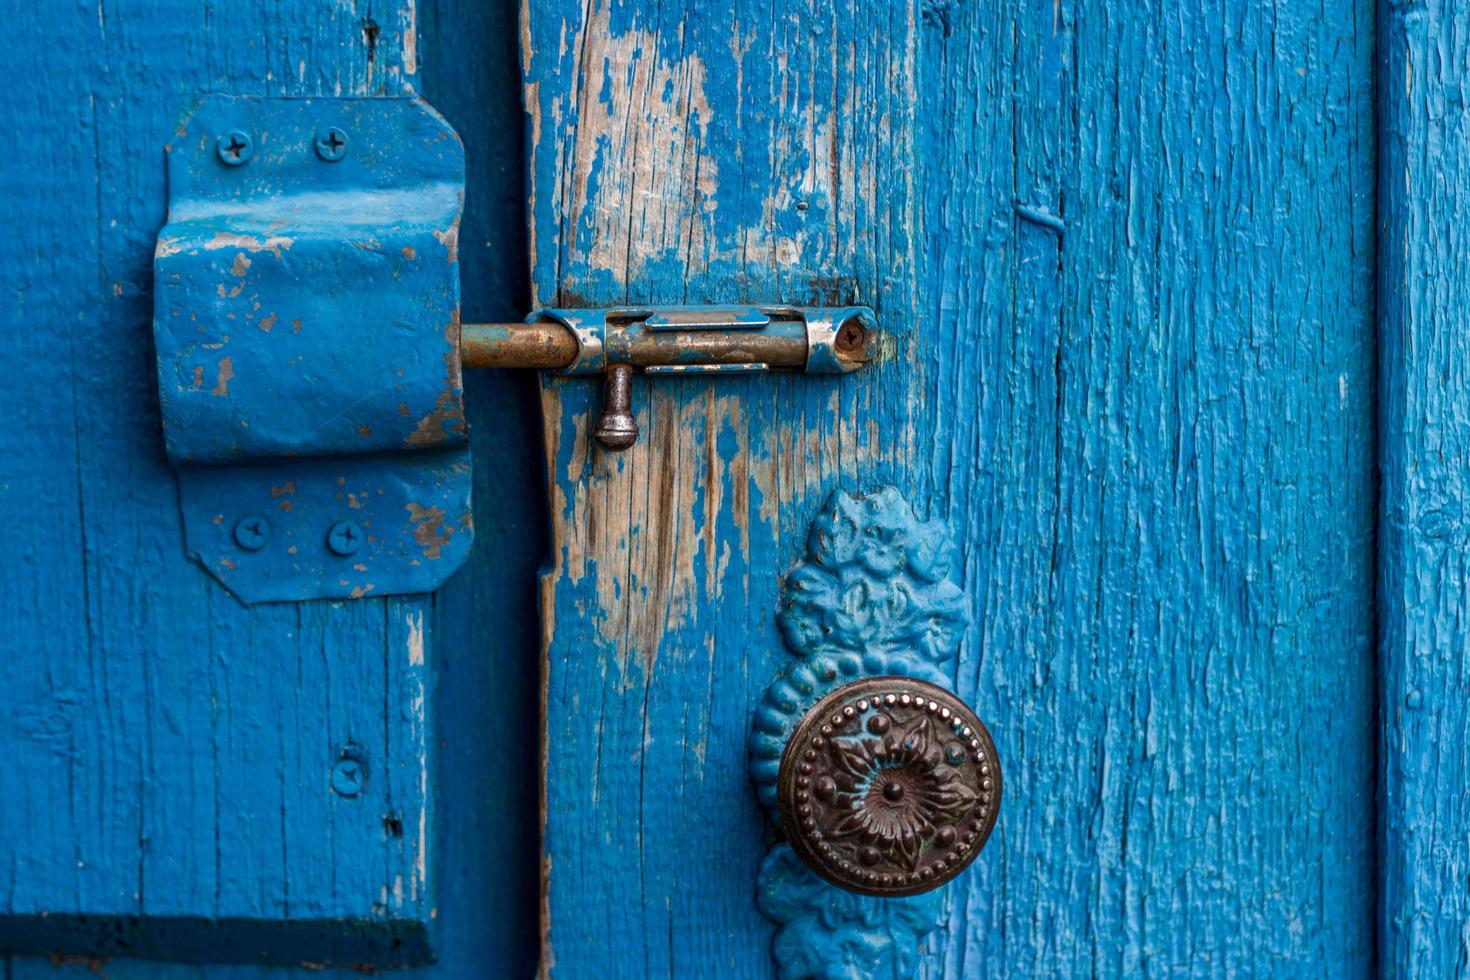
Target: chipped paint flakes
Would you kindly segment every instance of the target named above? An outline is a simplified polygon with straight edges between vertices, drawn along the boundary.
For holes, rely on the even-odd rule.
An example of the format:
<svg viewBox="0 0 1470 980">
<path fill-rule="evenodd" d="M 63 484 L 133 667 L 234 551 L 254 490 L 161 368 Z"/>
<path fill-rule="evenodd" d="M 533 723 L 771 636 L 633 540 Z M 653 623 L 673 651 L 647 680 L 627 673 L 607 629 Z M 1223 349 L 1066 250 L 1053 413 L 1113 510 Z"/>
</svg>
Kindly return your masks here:
<svg viewBox="0 0 1470 980">
<path fill-rule="evenodd" d="M 160 237 L 155 249 L 155 259 L 163 258 L 193 249 L 212 251 L 223 249 L 241 249 L 248 252 L 270 251 L 279 259 L 283 250 L 288 249 L 294 244 L 294 238 L 276 235 L 260 236 L 220 231 L 211 238 L 202 242 L 190 237 Z"/>
<path fill-rule="evenodd" d="M 416 6 L 413 0 L 408 0 L 406 13 L 407 23 L 405 28 L 402 32 L 402 50 L 401 55 L 404 74 L 411 76 L 417 74 L 417 33 Z"/>
<path fill-rule="evenodd" d="M 424 507 L 416 503 L 407 503 L 405 508 L 409 511 L 413 537 L 425 556 L 430 560 L 438 560 L 441 556 L 442 550 L 454 532 L 454 526 L 445 524 L 446 512 L 441 508 L 436 506 Z"/>
<path fill-rule="evenodd" d="M 221 397 L 229 397 L 229 383 L 234 377 L 233 361 L 231 357 L 226 356 L 221 358 L 218 363 L 215 386 L 210 390 L 213 395 Z"/>
<path fill-rule="evenodd" d="M 466 431 L 461 394 L 463 384 L 459 350 L 461 334 L 460 313 L 456 310 L 443 330 L 447 349 L 443 355 L 445 368 L 444 387 L 436 398 L 434 409 L 419 420 L 413 432 L 404 438 L 405 445 L 417 448 L 436 445 L 445 441 L 452 435 L 463 438 Z"/>
<path fill-rule="evenodd" d="M 585 56 L 576 103 L 578 122 L 572 153 L 567 209 L 572 217 L 563 224 L 570 246 L 590 269 L 609 272 L 621 279 L 636 280 L 647 263 L 672 255 L 701 255 L 708 247 L 710 213 L 703 206 L 717 191 L 720 169 L 716 158 L 705 149 L 707 133 L 715 114 L 706 95 L 707 74 L 703 58 L 690 52 L 677 59 L 664 58 L 658 34 L 648 31 L 614 32 L 610 25 L 610 4 L 602 3 L 582 32 Z M 628 233 L 627 222 L 637 221 L 636 233 Z"/>
<path fill-rule="evenodd" d="M 424 666 L 425 659 L 423 616 L 421 612 L 416 612 L 407 617 L 408 635 L 408 661 L 411 666 Z"/>
<path fill-rule="evenodd" d="M 405 445 L 418 448 L 436 445 L 448 439 L 450 434 L 463 434 L 464 422 L 461 402 L 456 391 L 446 390 L 437 396 L 434 409 L 419 420 L 414 431 L 404 438 Z"/>
<path fill-rule="evenodd" d="M 458 262 L 458 245 L 459 227 L 457 221 L 454 225 L 442 231 L 438 230 L 433 231 L 433 235 L 445 248 L 447 252 L 447 262 L 452 265 Z"/>
</svg>

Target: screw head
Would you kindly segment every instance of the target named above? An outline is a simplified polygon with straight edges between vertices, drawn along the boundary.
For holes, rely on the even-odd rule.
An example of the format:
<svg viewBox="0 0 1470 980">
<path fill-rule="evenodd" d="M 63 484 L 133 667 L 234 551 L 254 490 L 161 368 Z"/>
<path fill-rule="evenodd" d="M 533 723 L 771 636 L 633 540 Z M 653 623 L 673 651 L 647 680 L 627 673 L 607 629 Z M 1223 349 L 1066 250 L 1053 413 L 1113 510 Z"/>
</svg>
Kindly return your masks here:
<svg viewBox="0 0 1470 980">
<path fill-rule="evenodd" d="M 329 531 L 327 541 L 329 548 L 336 554 L 340 556 L 349 556 L 359 551 L 364 539 L 363 533 L 358 524 L 349 520 L 342 520 L 333 525 Z"/>
<path fill-rule="evenodd" d="M 238 520 L 233 529 L 233 537 L 237 546 L 246 551 L 257 551 L 264 547 L 271 535 L 271 525 L 268 519 L 257 515 L 248 515 Z"/>
<path fill-rule="evenodd" d="M 348 798 L 356 797 L 364 790 L 366 781 L 366 768 L 360 760 L 351 756 L 343 756 L 334 766 L 331 773 L 331 786 L 338 795 Z"/>
<path fill-rule="evenodd" d="M 837 333 L 834 342 L 836 349 L 843 353 L 852 353 L 862 350 L 867 340 L 867 332 L 864 325 L 854 316 L 842 324 Z"/>
<path fill-rule="evenodd" d="M 253 141 L 247 133 L 239 130 L 233 130 L 222 134 L 217 137 L 216 147 L 218 158 L 225 164 L 231 166 L 240 166 L 249 160 L 253 152 Z"/>
<path fill-rule="evenodd" d="M 341 160 L 345 155 L 347 148 L 347 135 L 342 129 L 335 127 L 329 127 L 318 131 L 314 143 L 317 154 L 323 161 L 334 162 Z"/>
</svg>

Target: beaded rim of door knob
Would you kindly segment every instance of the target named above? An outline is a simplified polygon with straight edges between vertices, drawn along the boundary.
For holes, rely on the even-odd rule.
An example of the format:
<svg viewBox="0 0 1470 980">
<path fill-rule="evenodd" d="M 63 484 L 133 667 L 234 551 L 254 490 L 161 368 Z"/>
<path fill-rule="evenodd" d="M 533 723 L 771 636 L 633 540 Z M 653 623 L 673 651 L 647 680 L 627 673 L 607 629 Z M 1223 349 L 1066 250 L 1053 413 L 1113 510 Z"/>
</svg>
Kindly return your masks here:
<svg viewBox="0 0 1470 980">
<path fill-rule="evenodd" d="M 820 877 L 847 890 L 883 897 L 916 895 L 938 888 L 962 872 L 979 855 L 996 823 L 1002 792 L 999 760 L 988 730 L 963 700 L 939 686 L 910 677 L 887 675 L 850 682 L 828 694 L 802 716 L 782 755 L 778 779 L 779 811 L 787 841 L 801 861 Z"/>
</svg>

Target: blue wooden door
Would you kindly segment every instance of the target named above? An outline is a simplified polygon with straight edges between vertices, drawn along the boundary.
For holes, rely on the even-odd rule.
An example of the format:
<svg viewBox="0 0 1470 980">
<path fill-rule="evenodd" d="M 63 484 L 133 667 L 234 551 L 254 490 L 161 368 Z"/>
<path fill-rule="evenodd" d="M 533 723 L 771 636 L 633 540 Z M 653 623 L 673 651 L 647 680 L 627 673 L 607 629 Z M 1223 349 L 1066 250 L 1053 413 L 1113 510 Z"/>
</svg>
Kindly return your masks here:
<svg viewBox="0 0 1470 980">
<path fill-rule="evenodd" d="M 640 443 L 620 458 L 589 447 L 589 388 L 553 377 L 543 383 L 553 551 L 544 589 L 546 753 L 544 965 L 566 977 L 733 976 L 1368 975 L 1375 967 L 1373 11 L 1370 4 L 973 2 L 543 3 L 524 7 L 533 298 L 541 306 L 747 301 L 873 305 L 889 344 L 875 369 L 833 382 L 804 377 L 649 382 L 640 389 Z M 925 657 L 987 719 L 1004 766 L 1006 791 L 996 835 L 969 871 L 926 906 L 846 898 L 790 869 L 758 792 L 767 759 L 745 742 L 785 723 L 773 680 L 823 656 L 869 662 L 919 627 L 948 628 L 915 589 L 946 560 L 971 618 Z M 876 564 L 843 535 L 872 536 Z"/>
<path fill-rule="evenodd" d="M 0 939 L 7 977 L 320 977 L 392 969 L 416 977 L 797 977 L 1210 974 L 1451 976 L 1465 970 L 1464 642 L 1462 313 L 1470 250 L 1451 218 L 1470 205 L 1462 91 L 1470 29 L 1450 5 L 1220 0 L 1194 4 L 931 0 L 567 2 L 70 0 L 6 12 L 12 47 L 0 181 L 7 212 L 0 373 L 9 419 L 1 478 Z M 487 374 L 466 379 L 478 537 L 466 566 L 435 594 L 243 606 L 190 561 L 162 438 L 150 329 L 154 241 L 165 219 L 164 144 L 204 95 L 401 96 L 416 89 L 464 140 L 468 176 L 457 256 L 465 319 L 512 319 L 532 308 L 735 303 L 873 307 L 881 340 L 875 365 L 847 377 L 639 378 L 636 445 L 614 456 L 590 439 L 600 395 L 587 379 Z M 997 829 L 974 864 L 944 889 L 903 900 L 855 897 L 811 877 L 782 844 L 771 805 L 771 740 L 808 707 L 780 685 L 821 664 L 934 677 L 973 706 L 993 734 L 1006 785 Z"/>
<path fill-rule="evenodd" d="M 0 509 L 15 526 L 0 545 L 4 679 L 0 687 L 0 941 L 6 978 L 104 975 L 117 978 L 321 977 L 414 963 L 406 975 L 440 978 L 531 974 L 535 960 L 536 631 L 534 578 L 545 547 L 543 495 L 527 486 L 539 439 L 532 378 L 471 377 L 466 401 L 474 436 L 482 531 L 469 566 L 435 595 L 244 606 L 186 557 L 175 478 L 163 455 L 151 336 L 153 247 L 165 217 L 165 144 L 202 97 L 215 93 L 378 96 L 420 88 L 456 123 L 472 159 L 460 249 L 464 308 L 483 319 L 520 315 L 526 301 L 515 12 L 510 4 L 111 1 L 11 6 L 3 17 L 17 38 L 13 95 L 0 112 L 16 139 L 0 173 L 9 231 L 1 248 L 7 310 L 0 350 L 5 397 L 18 421 L 0 464 Z"/>
</svg>

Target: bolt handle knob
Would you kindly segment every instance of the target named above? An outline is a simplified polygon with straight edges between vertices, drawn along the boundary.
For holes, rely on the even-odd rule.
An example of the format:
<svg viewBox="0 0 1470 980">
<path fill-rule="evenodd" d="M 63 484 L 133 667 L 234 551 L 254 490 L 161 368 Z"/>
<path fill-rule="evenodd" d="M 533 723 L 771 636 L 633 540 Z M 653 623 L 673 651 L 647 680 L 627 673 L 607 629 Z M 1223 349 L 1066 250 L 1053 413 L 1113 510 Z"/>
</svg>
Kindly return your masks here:
<svg viewBox="0 0 1470 980">
<path fill-rule="evenodd" d="M 975 859 L 995 826 L 1001 798 L 1001 774 L 995 747 L 987 729 L 965 702 L 941 687 L 908 677 L 888 676 L 858 680 L 831 692 L 804 715 L 786 745 L 778 774 L 778 796 L 781 822 L 789 845 L 810 869 L 829 882 L 857 893 L 898 898 L 927 892 L 953 879 Z"/>
<path fill-rule="evenodd" d="M 594 436 L 603 447 L 613 452 L 622 452 L 635 445 L 638 433 L 638 427 L 631 410 L 631 393 L 634 370 L 630 364 L 620 363 L 608 367 L 604 387 L 604 404 L 594 430 Z"/>
</svg>

